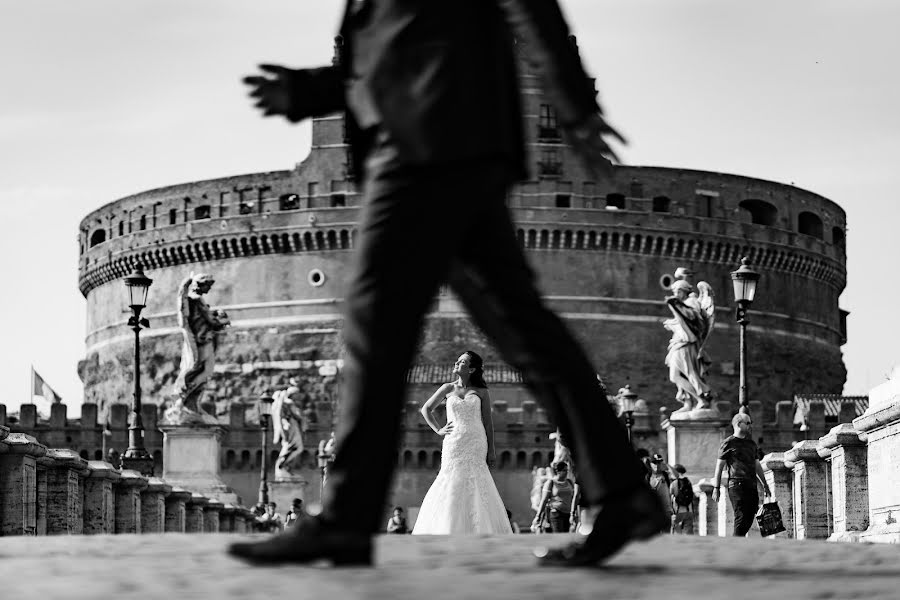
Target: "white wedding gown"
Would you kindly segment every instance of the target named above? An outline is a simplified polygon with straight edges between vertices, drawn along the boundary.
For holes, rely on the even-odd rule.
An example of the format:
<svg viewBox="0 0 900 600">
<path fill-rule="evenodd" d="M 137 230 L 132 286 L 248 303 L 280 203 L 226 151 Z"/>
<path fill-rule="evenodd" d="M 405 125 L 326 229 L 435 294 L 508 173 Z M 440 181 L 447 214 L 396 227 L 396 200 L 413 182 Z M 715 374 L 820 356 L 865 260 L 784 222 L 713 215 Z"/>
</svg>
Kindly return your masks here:
<svg viewBox="0 0 900 600">
<path fill-rule="evenodd" d="M 453 432 L 444 436 L 440 471 L 422 503 L 412 534 L 493 534 L 512 533 L 506 510 L 486 463 L 487 439 L 481 416 L 481 398 L 473 391 L 469 391 L 464 398 L 453 394 L 447 396 L 447 419 L 454 424 Z"/>
</svg>

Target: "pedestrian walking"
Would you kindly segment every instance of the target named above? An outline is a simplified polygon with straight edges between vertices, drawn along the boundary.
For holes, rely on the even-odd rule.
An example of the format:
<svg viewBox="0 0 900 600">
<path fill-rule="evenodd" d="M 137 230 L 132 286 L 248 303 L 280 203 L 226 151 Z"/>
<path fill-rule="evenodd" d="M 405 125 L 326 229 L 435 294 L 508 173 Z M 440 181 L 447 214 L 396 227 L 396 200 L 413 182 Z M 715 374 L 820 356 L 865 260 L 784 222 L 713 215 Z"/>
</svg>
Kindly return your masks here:
<svg viewBox="0 0 900 600">
<path fill-rule="evenodd" d="M 752 420 L 749 414 L 737 413 L 732 420 L 734 433 L 723 441 L 720 447 L 715 468 L 713 498 L 717 503 L 721 496 L 720 490 L 723 471 L 727 468 L 728 495 L 733 509 L 734 517 L 733 536 L 744 536 L 749 532 L 759 505 L 757 481 L 761 484 L 767 497 L 772 495 L 758 459 L 757 447 L 751 436 Z"/>
</svg>

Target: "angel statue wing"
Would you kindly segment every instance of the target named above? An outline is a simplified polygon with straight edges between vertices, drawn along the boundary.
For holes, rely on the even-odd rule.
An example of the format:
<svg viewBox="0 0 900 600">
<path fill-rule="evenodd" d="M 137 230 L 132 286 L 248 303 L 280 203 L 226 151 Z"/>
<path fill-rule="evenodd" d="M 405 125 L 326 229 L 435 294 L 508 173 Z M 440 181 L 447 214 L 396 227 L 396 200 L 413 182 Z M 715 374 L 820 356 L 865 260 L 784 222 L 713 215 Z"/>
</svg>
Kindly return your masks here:
<svg viewBox="0 0 900 600">
<path fill-rule="evenodd" d="M 699 340 L 701 349 L 714 327 L 715 319 L 715 312 L 714 293 L 712 288 L 706 281 L 702 281 L 697 284 L 698 293 L 699 313 L 701 321 L 703 324 L 702 335 Z"/>
</svg>

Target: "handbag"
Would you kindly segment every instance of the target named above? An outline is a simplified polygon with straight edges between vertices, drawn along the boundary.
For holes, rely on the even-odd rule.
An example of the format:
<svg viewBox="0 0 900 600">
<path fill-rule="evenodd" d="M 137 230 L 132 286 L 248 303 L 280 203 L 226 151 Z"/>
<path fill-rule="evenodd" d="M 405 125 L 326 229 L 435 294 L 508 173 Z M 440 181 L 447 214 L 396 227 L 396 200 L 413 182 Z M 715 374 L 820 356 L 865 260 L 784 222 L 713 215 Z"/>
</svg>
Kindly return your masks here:
<svg viewBox="0 0 900 600">
<path fill-rule="evenodd" d="M 782 518 L 781 512 L 777 502 L 773 496 L 770 502 L 764 502 L 756 514 L 756 519 L 762 536 L 765 537 L 786 531 Z"/>
</svg>

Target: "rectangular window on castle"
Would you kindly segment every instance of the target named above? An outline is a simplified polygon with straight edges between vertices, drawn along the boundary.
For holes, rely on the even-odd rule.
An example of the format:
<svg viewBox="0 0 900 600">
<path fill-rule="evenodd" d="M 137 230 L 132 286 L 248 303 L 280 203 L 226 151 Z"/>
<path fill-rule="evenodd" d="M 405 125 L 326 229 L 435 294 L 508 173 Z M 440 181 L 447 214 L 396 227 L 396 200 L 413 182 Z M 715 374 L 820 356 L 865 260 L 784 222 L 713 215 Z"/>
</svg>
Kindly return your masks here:
<svg viewBox="0 0 900 600">
<path fill-rule="evenodd" d="M 173 208 L 169 210 L 169 225 L 175 225 L 177 222 L 177 209 Z"/>
<path fill-rule="evenodd" d="M 194 220 L 211 219 L 211 207 L 208 205 L 203 205 L 195 207 L 194 212 Z"/>
<path fill-rule="evenodd" d="M 571 198 L 569 194 L 556 194 L 555 200 L 557 208 L 571 208 Z"/>
<path fill-rule="evenodd" d="M 559 141 L 561 138 L 558 127 L 557 118 L 554 108 L 549 104 L 540 104 L 538 131 L 538 140 Z"/>
<path fill-rule="evenodd" d="M 346 198 L 344 194 L 331 194 L 331 207 L 346 207 Z"/>
<path fill-rule="evenodd" d="M 253 213 L 254 202 L 252 201 L 242 200 L 239 204 L 239 215 L 245 215 Z"/>
</svg>

